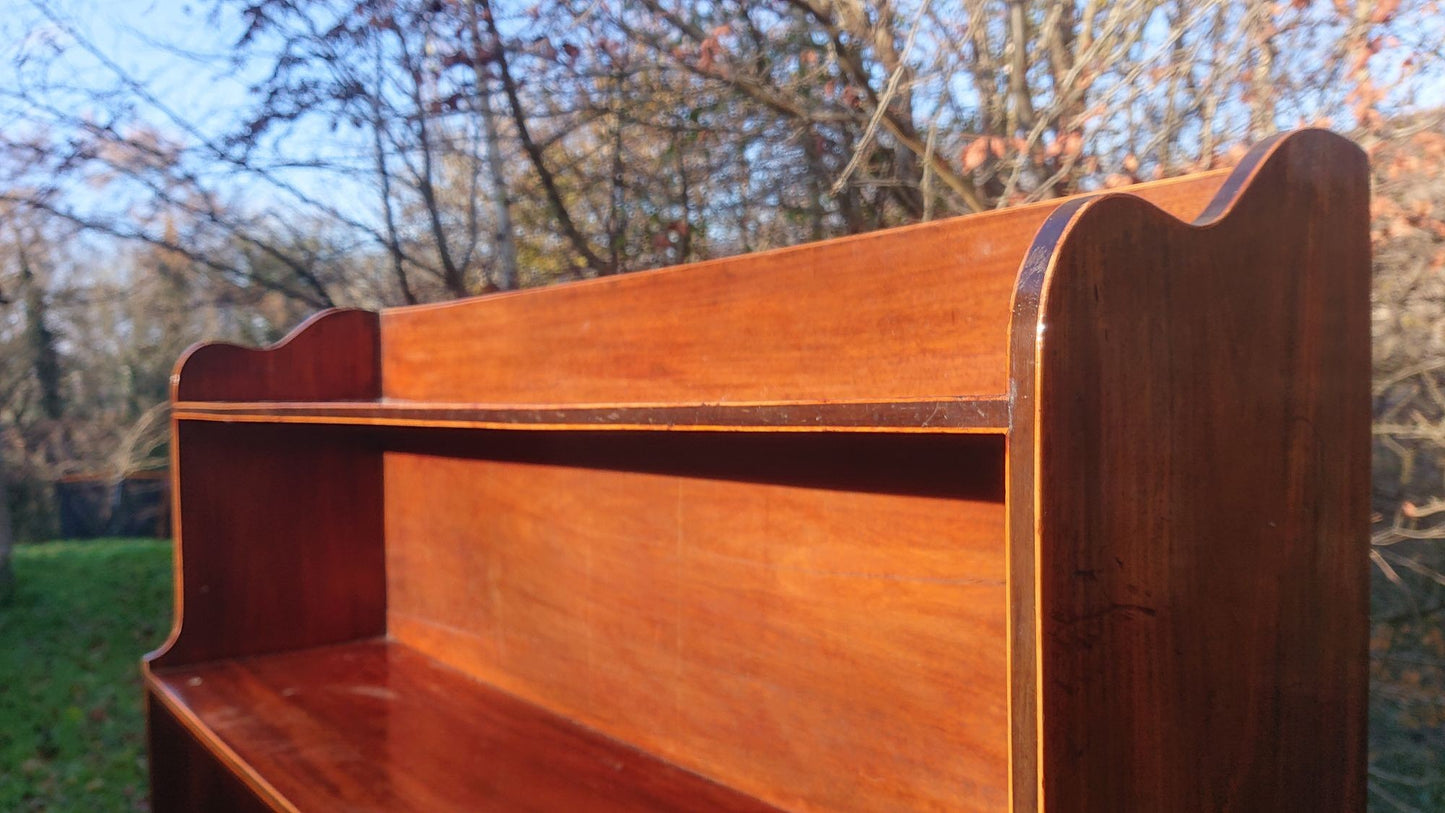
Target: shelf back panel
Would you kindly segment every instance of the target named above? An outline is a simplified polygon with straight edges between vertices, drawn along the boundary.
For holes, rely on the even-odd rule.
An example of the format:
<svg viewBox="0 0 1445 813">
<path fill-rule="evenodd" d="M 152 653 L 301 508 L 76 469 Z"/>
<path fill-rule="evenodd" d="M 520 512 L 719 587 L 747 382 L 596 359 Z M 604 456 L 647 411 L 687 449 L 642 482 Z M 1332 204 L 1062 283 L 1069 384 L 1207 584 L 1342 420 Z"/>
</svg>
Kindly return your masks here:
<svg viewBox="0 0 1445 813">
<path fill-rule="evenodd" d="M 534 703 L 784 809 L 1001 809 L 1007 804 L 1003 437 L 763 436 L 533 436 L 436 433 L 419 442 L 393 444 L 385 456 L 388 628 L 391 638 Z"/>
<path fill-rule="evenodd" d="M 382 315 L 381 370 L 384 396 L 418 401 L 549 404 L 666 403 L 890 399 L 1006 393 L 1009 307 L 1019 266 L 1036 230 L 1059 203 L 1054 201 L 726 259 L 442 304 L 387 310 Z M 1129 188 L 1180 217 L 1194 218 L 1218 188 L 1224 174 L 1206 174 Z"/>
<path fill-rule="evenodd" d="M 1038 670 L 1026 671 L 1028 639 L 1014 638 L 1018 696 L 1037 686 L 1036 720 L 1016 713 L 1016 770 L 1037 754 L 1037 775 L 1016 775 L 1016 799 L 1054 813 L 1126 810 L 1364 811 L 1366 804 L 1371 446 L 1369 173 L 1366 153 L 1336 134 L 1308 129 L 1265 141 L 1248 155 L 1201 219 L 1184 224 L 1129 196 L 1107 196 L 1061 210 L 1040 235 L 1039 264 L 1023 279 L 1016 339 L 1019 356 L 1037 363 L 1036 375 L 1022 377 L 1010 444 L 1031 454 L 1011 457 L 1012 492 L 1035 497 L 1010 502 L 1017 628 L 1037 643 Z"/>
</svg>

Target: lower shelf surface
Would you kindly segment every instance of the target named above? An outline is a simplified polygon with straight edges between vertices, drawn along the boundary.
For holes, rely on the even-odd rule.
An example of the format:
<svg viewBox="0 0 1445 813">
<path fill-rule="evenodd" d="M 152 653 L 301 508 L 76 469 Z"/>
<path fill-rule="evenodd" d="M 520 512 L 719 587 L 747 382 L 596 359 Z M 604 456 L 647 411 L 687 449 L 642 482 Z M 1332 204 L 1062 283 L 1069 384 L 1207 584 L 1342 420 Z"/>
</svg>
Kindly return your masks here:
<svg viewBox="0 0 1445 813">
<path fill-rule="evenodd" d="M 201 740 L 221 743 L 232 752 L 275 807 L 309 811 L 775 811 L 770 806 L 475 681 L 401 645 L 381 640 L 168 670 L 152 676 L 153 688 L 174 713 L 187 718 Z"/>
</svg>

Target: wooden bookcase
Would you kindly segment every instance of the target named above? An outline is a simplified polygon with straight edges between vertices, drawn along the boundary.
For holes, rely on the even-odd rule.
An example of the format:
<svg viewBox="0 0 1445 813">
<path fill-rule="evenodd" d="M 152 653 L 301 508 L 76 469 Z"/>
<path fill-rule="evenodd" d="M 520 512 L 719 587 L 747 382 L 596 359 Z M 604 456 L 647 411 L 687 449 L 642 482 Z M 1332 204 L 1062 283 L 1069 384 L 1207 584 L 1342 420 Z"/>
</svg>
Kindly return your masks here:
<svg viewBox="0 0 1445 813">
<path fill-rule="evenodd" d="M 322 314 L 267 351 L 208 344 L 188 353 L 174 377 L 177 621 L 170 640 L 146 661 L 155 810 L 638 810 L 1291 811 L 1364 809 L 1369 431 L 1369 253 L 1367 161 L 1351 143 L 1307 130 L 1261 144 L 1234 170 L 695 265 L 432 306 Z"/>
</svg>

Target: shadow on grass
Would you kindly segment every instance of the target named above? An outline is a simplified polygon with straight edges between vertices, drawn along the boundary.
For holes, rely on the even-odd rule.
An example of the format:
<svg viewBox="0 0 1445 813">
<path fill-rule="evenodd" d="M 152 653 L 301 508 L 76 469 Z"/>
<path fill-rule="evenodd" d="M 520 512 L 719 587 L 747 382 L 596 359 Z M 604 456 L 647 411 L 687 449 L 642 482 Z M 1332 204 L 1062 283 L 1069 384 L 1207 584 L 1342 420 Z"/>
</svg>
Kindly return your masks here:
<svg viewBox="0 0 1445 813">
<path fill-rule="evenodd" d="M 140 655 L 162 643 L 169 629 L 171 609 L 170 542 L 150 540 L 99 540 L 17 546 L 13 552 L 14 590 L 0 609 L 0 811 L 127 811 L 147 809 L 142 689 L 138 666 Z"/>
</svg>

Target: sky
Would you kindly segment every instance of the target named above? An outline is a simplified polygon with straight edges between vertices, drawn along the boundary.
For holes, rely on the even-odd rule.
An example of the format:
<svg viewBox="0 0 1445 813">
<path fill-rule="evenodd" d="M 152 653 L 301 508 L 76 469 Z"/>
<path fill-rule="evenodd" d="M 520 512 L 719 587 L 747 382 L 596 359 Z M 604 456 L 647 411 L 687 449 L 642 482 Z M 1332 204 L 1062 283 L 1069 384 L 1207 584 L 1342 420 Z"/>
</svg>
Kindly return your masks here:
<svg viewBox="0 0 1445 813">
<path fill-rule="evenodd" d="M 216 124 L 228 118 L 245 99 L 245 82 L 226 76 L 231 70 L 229 50 L 241 31 L 234 20 L 209 14 L 208 4 L 175 0 L 0 0 L 0 8 L 4 8 L 6 44 L 23 43 L 18 47 L 38 53 L 53 49 L 61 51 L 61 64 L 73 70 L 78 81 L 102 88 L 115 80 L 113 73 L 83 52 L 60 27 L 45 18 L 40 9 L 45 8 L 91 42 L 129 75 L 141 82 L 167 104 L 198 122 Z M 0 76 L 15 82 L 12 66 L 9 60 L 0 65 Z M 173 52 L 184 48 L 186 56 Z"/>
<path fill-rule="evenodd" d="M 248 105 L 248 85 L 263 78 L 267 60 L 237 61 L 232 53 L 245 28 L 234 3 L 218 14 L 210 0 L 0 0 L 0 84 L 23 82 L 15 67 L 17 57 L 34 56 L 31 64 L 53 57 L 52 75 L 91 89 L 118 88 L 128 79 L 141 85 L 159 104 L 151 107 L 141 103 L 137 112 L 167 135 L 193 146 L 202 138 L 219 138 L 244 122 Z M 287 132 L 287 155 L 326 155 L 355 161 L 367 159 L 365 145 L 357 142 L 354 134 L 330 130 L 323 121 L 307 121 Z M 281 173 L 306 194 L 344 207 L 359 199 L 360 188 L 343 178 L 299 170 Z M 259 210 L 287 203 L 284 194 L 259 182 L 228 176 L 221 190 L 235 205 L 249 203 Z M 97 60 L 67 28 L 105 57 Z M 201 174 L 215 170 L 199 162 L 194 166 Z M 352 215 L 366 220 L 371 213 L 359 210 Z"/>
<path fill-rule="evenodd" d="M 135 80 L 157 99 L 159 109 L 138 109 L 140 117 L 160 127 L 165 136 L 190 143 L 232 132 L 246 117 L 249 84 L 260 79 L 270 60 L 234 61 L 234 47 L 244 29 L 237 2 L 224 2 L 224 12 L 216 12 L 217 0 L 0 0 L 0 89 L 22 82 L 15 61 L 33 55 L 32 63 L 50 59 L 67 80 L 91 89 L 116 87 L 121 76 Z M 296 169 L 281 173 L 305 194 L 347 211 L 352 218 L 377 224 L 376 191 L 367 185 L 365 172 L 343 175 Z M 345 126 L 332 130 L 322 120 L 307 120 L 285 132 L 287 157 L 322 156 L 354 165 L 369 166 L 370 144 Z M 249 206 L 256 210 L 287 211 L 290 201 L 284 193 L 259 181 L 229 175 L 213 179 L 229 205 Z M 1440 103 L 1445 94 L 1445 82 L 1437 82 L 1416 103 L 1426 106 Z M 1421 22 L 1419 36 L 1439 40 L 1440 18 Z M 89 54 L 65 29 L 72 29 L 113 64 L 113 68 Z M 199 174 L 220 173 L 214 166 L 198 161 L 193 167 Z M 1296 126 L 1291 118 L 1280 122 L 1283 127 Z M 0 113 L 0 130 L 8 123 Z"/>
</svg>

